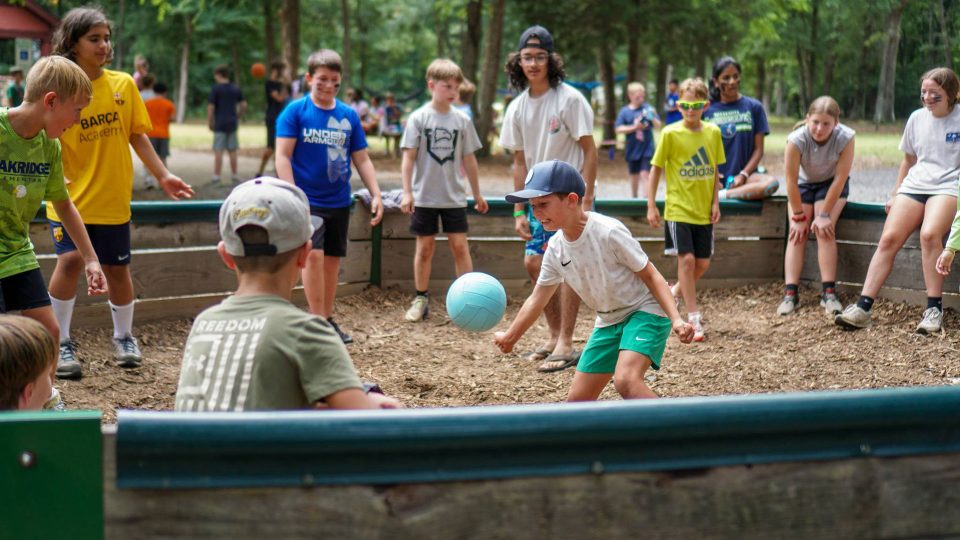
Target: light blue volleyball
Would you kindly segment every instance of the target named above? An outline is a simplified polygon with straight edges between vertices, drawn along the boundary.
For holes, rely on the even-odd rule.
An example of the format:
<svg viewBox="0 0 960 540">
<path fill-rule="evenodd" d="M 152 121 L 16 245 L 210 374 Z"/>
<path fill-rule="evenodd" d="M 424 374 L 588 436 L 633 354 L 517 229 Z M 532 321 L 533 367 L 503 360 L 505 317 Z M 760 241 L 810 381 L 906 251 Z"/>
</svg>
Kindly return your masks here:
<svg viewBox="0 0 960 540">
<path fill-rule="evenodd" d="M 446 308 L 449 317 L 457 326 L 467 331 L 480 332 L 488 330 L 497 325 L 503 317 L 507 301 L 505 289 L 497 279 L 487 274 L 479 272 L 472 272 L 463 275 L 453 282 L 447 292 L 446 299 Z"/>
</svg>

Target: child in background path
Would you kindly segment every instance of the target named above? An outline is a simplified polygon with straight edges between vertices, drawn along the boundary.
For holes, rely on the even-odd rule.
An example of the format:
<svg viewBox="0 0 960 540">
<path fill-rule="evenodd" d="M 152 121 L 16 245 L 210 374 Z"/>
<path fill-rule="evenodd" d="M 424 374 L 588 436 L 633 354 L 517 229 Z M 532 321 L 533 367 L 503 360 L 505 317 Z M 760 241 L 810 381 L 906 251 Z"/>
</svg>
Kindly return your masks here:
<svg viewBox="0 0 960 540">
<path fill-rule="evenodd" d="M 163 82 L 158 82 L 153 86 L 154 96 L 144 102 L 153 128 L 148 134 L 151 144 L 163 164 L 167 165 L 167 159 L 170 154 L 170 138 L 169 125 L 174 120 L 176 113 L 176 108 L 173 102 L 167 98 L 167 87 Z"/>
<path fill-rule="evenodd" d="M 626 227 L 615 219 L 584 210 L 579 200 L 586 190 L 583 179 L 575 168 L 565 162 L 553 160 L 535 165 L 528 174 L 524 189 L 505 196 L 509 202 L 529 201 L 543 227 L 560 233 L 551 237 L 534 290 L 507 331 L 495 333 L 495 343 L 506 354 L 537 319 L 562 282 L 569 284 L 586 305 L 597 312 L 595 327 L 580 357 L 567 401 L 595 400 L 613 375 L 616 390 L 626 399 L 658 397 L 645 383 L 644 376 L 648 368 L 659 369 L 666 341 L 672 329 L 685 344 L 693 337 L 693 327 L 682 320 L 665 281 Z"/>
<path fill-rule="evenodd" d="M 193 195 L 192 188 L 167 170 L 155 152 L 146 134 L 151 128 L 146 110 L 132 78 L 129 74 L 103 69 L 112 57 L 111 24 L 101 10 L 92 8 L 74 8 L 67 13 L 54 39 L 54 53 L 74 61 L 93 82 L 93 99 L 80 113 L 80 121 L 61 135 L 62 158 L 67 189 L 82 219 L 103 268 L 109 291 L 109 302 L 113 323 L 114 358 L 122 368 L 138 367 L 142 361 L 142 354 L 132 332 L 135 293 L 129 265 L 131 260 L 130 227 L 133 178 L 131 146 L 168 196 L 175 200 Z M 84 262 L 55 207 L 46 210 L 57 255 L 57 263 L 49 283 L 52 306 L 60 327 L 60 353 L 58 371 L 80 374 L 76 348 L 70 334 L 77 279 L 84 270 Z"/>
<path fill-rule="evenodd" d="M 489 207 L 480 192 L 477 161 L 474 153 L 482 146 L 472 122 L 464 113 L 454 107 L 463 75 L 459 67 L 451 60 L 437 59 L 428 66 L 426 77 L 432 97 L 431 102 L 414 111 L 408 120 L 402 141 L 403 155 L 401 170 L 403 189 L 401 208 L 403 212 L 411 215 L 410 231 L 417 237 L 414 270 L 416 295 L 404 318 L 410 322 L 422 321 L 429 313 L 429 283 L 438 230 L 438 220 L 442 222 L 454 262 L 457 277 L 473 270 L 467 239 L 468 228 L 465 191 L 458 171 L 463 166 L 475 200 L 475 210 L 485 214 Z"/>
<path fill-rule="evenodd" d="M 39 410 L 44 408 L 52 392 L 56 392 L 52 386 L 51 371 L 56 364 L 57 352 L 56 342 L 41 324 L 28 318 L 8 315 L 0 315 L 0 411 L 15 410 Z"/>
<path fill-rule="evenodd" d="M 816 236 L 822 287 L 820 305 L 828 315 L 833 316 L 841 312 L 843 307 L 836 295 L 837 248 L 835 228 L 849 193 L 849 176 L 854 156 L 854 130 L 839 123 L 840 109 L 835 100 L 828 96 L 821 96 L 811 103 L 804 121 L 788 136 L 785 152 L 785 171 L 790 214 L 790 228 L 784 261 L 785 284 L 784 297 L 777 309 L 778 314 L 787 315 L 793 312 L 799 304 L 798 289 L 808 235 L 812 231 Z"/>
<path fill-rule="evenodd" d="M 677 94 L 678 86 L 679 82 L 675 79 L 672 79 L 668 85 L 668 93 L 665 110 L 666 113 L 665 124 L 669 125 L 682 120 L 683 118 L 681 113 L 676 103 L 679 98 Z"/>
<path fill-rule="evenodd" d="M 289 84 L 283 79 L 286 71 L 286 63 L 281 61 L 273 61 L 270 66 L 270 73 L 268 78 L 265 82 L 265 97 L 266 101 L 265 120 L 267 135 L 266 147 L 261 155 L 261 161 L 256 176 L 261 176 L 264 172 L 266 167 L 276 148 L 276 120 L 290 99 L 290 93 Z"/>
<path fill-rule="evenodd" d="M 81 257 L 89 294 L 102 294 L 106 292 L 105 278 L 80 216 L 65 187 L 60 143 L 56 138 L 77 121 L 81 111 L 89 104 L 93 90 L 89 78 L 76 64 L 64 58 L 55 56 L 41 58 L 29 72 L 24 102 L 19 107 L 0 111 L 0 164 L 0 202 L 0 313 L 16 311 L 41 323 L 55 340 L 59 339 L 60 331 L 29 235 L 30 223 L 37 213 L 43 200 L 59 215 L 66 230 L 76 241 Z M 80 364 L 64 366 L 56 375 L 66 378 L 80 377 Z"/>
<path fill-rule="evenodd" d="M 223 152 L 227 150 L 229 157 L 232 182 L 239 183 L 238 168 L 238 154 L 239 144 L 238 137 L 239 119 L 245 115 L 247 104 L 240 87 L 230 81 L 230 69 L 225 65 L 218 65 L 214 71 L 214 77 L 215 83 L 211 90 L 208 98 L 207 119 L 209 129 L 214 132 L 213 148 L 214 152 L 214 170 L 212 182 L 219 183 L 221 178 Z"/>
<path fill-rule="evenodd" d="M 278 176 L 297 185 L 307 194 L 315 224 L 313 247 L 303 272 L 304 289 L 311 312 L 327 319 L 345 343 L 352 343 L 352 337 L 340 329 L 332 317 L 341 260 L 346 254 L 350 209 L 353 202 L 350 184 L 351 160 L 371 196 L 371 225 L 379 224 L 383 215 L 383 205 L 374 167 L 367 151 L 367 142 L 357 113 L 336 98 L 341 83 L 342 61 L 337 52 L 323 48 L 308 57 L 308 73 L 305 77 L 310 93 L 286 106 L 277 121 L 277 151 L 275 160 Z"/>
<path fill-rule="evenodd" d="M 218 251 L 225 264 L 236 273 L 239 285 L 235 294 L 198 315 L 187 339 L 176 397 L 176 410 L 188 412 L 223 411 L 286 410 L 318 408 L 353 409 L 396 408 L 402 406 L 397 400 L 376 393 L 365 394 L 346 348 L 333 328 L 323 318 L 306 313 L 291 303 L 291 293 L 312 250 L 312 230 L 309 204 L 302 190 L 288 182 L 273 178 L 258 178 L 244 183 L 235 188 L 223 203 L 219 216 L 221 240 Z"/>
<path fill-rule="evenodd" d="M 650 161 L 654 153 L 656 146 L 654 139 L 653 128 L 661 128 L 661 123 L 653 107 L 645 102 L 645 88 L 640 82 L 631 82 L 627 88 L 629 100 L 629 104 L 624 106 L 619 113 L 615 124 L 617 133 L 626 134 L 625 154 L 632 197 L 637 199 L 640 193 L 646 195 L 650 168 Z"/>
<path fill-rule="evenodd" d="M 704 111 L 709 105 L 706 84 L 699 78 L 686 80 L 680 85 L 678 105 L 684 116 L 683 122 L 672 124 L 662 130 L 660 143 L 652 161 L 653 165 L 648 193 L 647 216 L 651 226 L 660 227 L 661 217 L 655 203 L 657 190 L 661 174 L 665 171 L 667 183 L 665 210 L 665 254 L 678 256 L 678 282 L 673 289 L 674 296 L 681 295 L 688 313 L 688 319 L 695 331 L 693 341 L 704 341 L 705 335 L 696 296 L 696 283 L 708 269 L 714 246 L 713 227 L 720 219 L 718 191 L 720 186 L 719 165 L 726 161 L 719 127 L 700 121 Z"/>
<path fill-rule="evenodd" d="M 860 298 L 835 317 L 836 324 L 846 329 L 854 330 L 871 326 L 872 305 L 892 269 L 895 257 L 911 234 L 919 227 L 923 275 L 927 294 L 927 306 L 916 329 L 917 333 L 926 334 L 939 333 L 943 327 L 942 292 L 944 277 L 938 267 L 950 265 L 937 263 L 943 253 L 943 240 L 949 231 L 958 203 L 958 176 L 960 162 L 960 81 L 950 68 L 933 68 L 922 76 L 920 92 L 922 107 L 911 114 L 904 129 L 899 149 L 904 153 L 896 185 L 886 206 L 888 215 L 876 251 L 871 259 Z"/>
</svg>

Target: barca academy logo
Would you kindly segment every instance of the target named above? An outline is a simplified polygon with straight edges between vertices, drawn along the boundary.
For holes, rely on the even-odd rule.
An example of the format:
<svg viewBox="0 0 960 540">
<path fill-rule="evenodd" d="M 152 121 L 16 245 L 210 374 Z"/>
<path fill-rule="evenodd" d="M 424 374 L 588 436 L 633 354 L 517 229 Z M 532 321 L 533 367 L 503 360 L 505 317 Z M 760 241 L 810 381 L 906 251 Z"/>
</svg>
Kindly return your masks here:
<svg viewBox="0 0 960 540">
<path fill-rule="evenodd" d="M 119 106 L 120 106 L 124 105 L 125 101 L 122 96 L 120 92 L 115 92 L 113 96 L 115 103 Z"/>
<path fill-rule="evenodd" d="M 53 236 L 56 242 L 60 242 L 63 240 L 64 236 L 63 227 L 61 226 L 57 226 L 53 228 Z"/>
</svg>

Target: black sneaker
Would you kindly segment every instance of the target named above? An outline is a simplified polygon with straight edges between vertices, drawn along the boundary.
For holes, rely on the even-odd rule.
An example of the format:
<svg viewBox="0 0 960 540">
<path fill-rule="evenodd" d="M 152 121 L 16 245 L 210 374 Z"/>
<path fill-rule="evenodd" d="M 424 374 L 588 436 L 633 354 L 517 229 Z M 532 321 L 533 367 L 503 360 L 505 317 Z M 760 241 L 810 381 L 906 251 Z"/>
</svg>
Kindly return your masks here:
<svg viewBox="0 0 960 540">
<path fill-rule="evenodd" d="M 344 344 L 349 344 L 353 343 L 353 339 L 351 335 L 344 332 L 332 318 L 328 318 L 327 321 L 333 328 L 339 336 Z"/>
<path fill-rule="evenodd" d="M 125 368 L 132 368 L 139 367 L 142 362 L 142 355 L 137 342 L 133 336 L 128 334 L 124 337 L 119 339 L 113 338 L 114 350 L 114 357 L 120 367 Z"/>
<path fill-rule="evenodd" d="M 68 340 L 60 343 L 56 374 L 57 378 L 62 379 L 80 379 L 82 376 L 82 368 L 77 355 L 77 348 L 76 343 L 72 340 Z"/>
</svg>

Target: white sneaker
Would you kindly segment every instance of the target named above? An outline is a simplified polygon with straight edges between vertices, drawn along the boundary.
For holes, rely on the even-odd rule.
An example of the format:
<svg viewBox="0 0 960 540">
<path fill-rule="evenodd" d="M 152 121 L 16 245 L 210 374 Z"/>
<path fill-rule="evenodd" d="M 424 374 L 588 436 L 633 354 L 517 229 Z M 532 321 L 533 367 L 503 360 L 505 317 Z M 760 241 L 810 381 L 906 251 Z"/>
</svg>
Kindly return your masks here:
<svg viewBox="0 0 960 540">
<path fill-rule="evenodd" d="M 429 314 L 429 300 L 427 296 L 417 295 L 412 302 L 410 307 L 405 314 L 405 320 L 409 322 L 416 322 L 424 320 Z"/>
<path fill-rule="evenodd" d="M 794 312 L 798 305 L 798 300 L 797 295 L 785 295 L 777 308 L 778 315 L 785 316 L 790 314 Z"/>
<path fill-rule="evenodd" d="M 864 310 L 855 304 L 851 304 L 839 314 L 835 316 L 835 323 L 843 328 L 851 330 L 860 329 L 868 327 L 872 324 L 871 317 L 871 312 Z"/>
<path fill-rule="evenodd" d="M 916 333 L 921 334 L 929 334 L 940 333 L 942 326 L 943 314 L 942 310 L 936 307 L 930 307 L 925 310 L 921 320 L 916 329 Z"/>
<path fill-rule="evenodd" d="M 695 315 L 688 315 L 688 322 L 694 327 L 694 333 L 693 342 L 701 342 L 705 341 L 705 332 L 702 323 L 701 316 L 699 313 Z"/>
<path fill-rule="evenodd" d="M 820 301 L 820 305 L 824 310 L 827 315 L 833 316 L 839 314 L 843 311 L 843 307 L 835 293 L 823 293 Z"/>
</svg>

